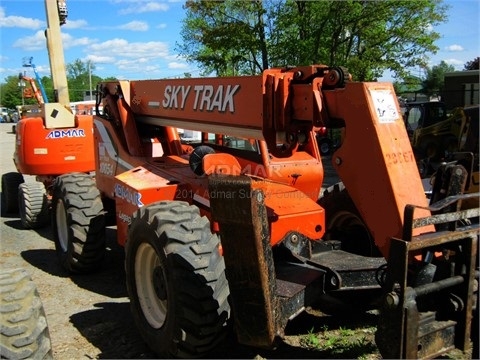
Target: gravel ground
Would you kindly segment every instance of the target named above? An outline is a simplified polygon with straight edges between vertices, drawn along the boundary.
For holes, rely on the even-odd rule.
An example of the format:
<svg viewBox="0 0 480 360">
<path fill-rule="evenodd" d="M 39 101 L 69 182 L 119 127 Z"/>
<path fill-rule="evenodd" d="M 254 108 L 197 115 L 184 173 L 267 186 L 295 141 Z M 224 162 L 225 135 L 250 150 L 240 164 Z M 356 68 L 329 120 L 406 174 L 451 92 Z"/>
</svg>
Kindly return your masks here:
<svg viewBox="0 0 480 360">
<path fill-rule="evenodd" d="M 108 251 L 103 269 L 95 274 L 70 276 L 61 268 L 57 259 L 50 227 L 34 230 L 23 230 L 18 216 L 0 217 L 1 229 L 1 248 L 0 267 L 4 269 L 21 267 L 26 269 L 31 275 L 37 287 L 45 309 L 51 337 L 54 357 L 58 359 L 127 358 L 152 358 L 156 355 L 149 350 L 136 330 L 130 311 L 125 282 L 123 249 L 116 245 L 114 227 L 107 230 L 107 241 Z M 357 320 L 350 318 L 335 324 L 317 314 L 304 314 L 298 317 L 288 326 L 285 340 L 276 351 L 266 351 L 239 346 L 233 339 L 228 339 L 211 358 L 331 358 L 336 356 L 328 351 L 302 345 L 301 339 L 316 331 L 324 332 L 328 329 L 348 328 Z M 11 131 L 12 124 L 0 123 L 1 174 L 15 170 L 12 159 L 15 135 Z M 375 322 L 374 316 L 368 315 L 359 320 L 371 329 L 363 330 L 363 336 L 373 338 L 372 326 Z M 326 187 L 336 181 L 335 173 L 327 167 L 326 174 Z M 26 181 L 34 181 L 33 177 L 26 176 Z M 378 356 L 375 349 L 372 353 L 374 358 Z M 346 357 L 347 353 L 339 356 Z"/>
</svg>

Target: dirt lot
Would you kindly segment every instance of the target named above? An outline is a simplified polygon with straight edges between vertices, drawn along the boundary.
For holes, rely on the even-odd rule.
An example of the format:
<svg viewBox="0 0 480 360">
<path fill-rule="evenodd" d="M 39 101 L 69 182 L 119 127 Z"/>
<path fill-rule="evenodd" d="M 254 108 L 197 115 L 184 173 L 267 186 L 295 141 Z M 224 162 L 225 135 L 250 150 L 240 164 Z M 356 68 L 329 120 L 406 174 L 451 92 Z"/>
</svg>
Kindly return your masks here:
<svg viewBox="0 0 480 360">
<path fill-rule="evenodd" d="M 124 261 L 124 252 L 115 242 L 115 228 L 108 228 L 108 252 L 103 269 L 97 273 L 85 276 L 67 274 L 60 266 L 56 256 L 52 235 L 48 227 L 38 230 L 23 230 L 19 219 L 15 216 L 1 218 L 1 252 L 0 265 L 2 269 L 22 267 L 29 271 L 38 288 L 48 320 L 54 356 L 58 359 L 127 358 L 152 358 L 156 356 L 148 349 L 136 330 L 130 311 L 125 284 Z M 309 314 L 305 313 L 296 318 L 287 328 L 287 335 L 284 342 L 274 351 L 266 351 L 239 346 L 233 338 L 226 340 L 215 354 L 209 356 L 215 358 L 327 358 L 380 358 L 373 343 L 375 316 L 371 314 L 363 315 L 357 319 L 349 318 L 332 320 L 319 314 Z M 11 124 L 0 124 L 1 174 L 15 170 L 12 160 L 14 140 L 15 136 L 11 132 Z M 331 169 L 326 169 L 326 186 L 336 181 L 335 174 Z M 26 181 L 33 181 L 32 177 L 26 177 Z M 356 329 L 353 334 L 350 329 Z"/>
</svg>

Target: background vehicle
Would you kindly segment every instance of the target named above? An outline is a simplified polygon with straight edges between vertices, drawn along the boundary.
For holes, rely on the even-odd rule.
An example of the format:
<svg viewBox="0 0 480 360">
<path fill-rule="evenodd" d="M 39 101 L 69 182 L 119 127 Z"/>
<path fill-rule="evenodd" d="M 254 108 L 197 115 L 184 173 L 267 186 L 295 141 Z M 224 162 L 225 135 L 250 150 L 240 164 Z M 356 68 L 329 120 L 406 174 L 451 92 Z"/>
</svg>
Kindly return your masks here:
<svg viewBox="0 0 480 360">
<path fill-rule="evenodd" d="M 88 101 L 71 102 L 70 105 L 71 108 L 73 113 L 77 115 L 94 115 L 96 107 L 95 100 L 86 100 Z"/>
<path fill-rule="evenodd" d="M 328 129 L 327 127 L 320 127 L 316 132 L 316 137 L 318 145 L 319 150 L 321 155 L 330 155 L 336 148 L 340 146 L 341 142 L 341 129 L 332 128 Z"/>
<path fill-rule="evenodd" d="M 325 127 L 321 127 L 317 132 L 316 138 L 321 155 L 326 155 L 330 154 L 333 148 L 333 142 L 329 135 L 328 129 Z"/>
<path fill-rule="evenodd" d="M 10 117 L 8 108 L 4 107 L 0 107 L 0 118 L 2 122 L 10 122 Z"/>
<path fill-rule="evenodd" d="M 23 112 L 22 117 L 15 127 L 16 141 L 14 156 L 14 162 L 18 172 L 3 174 L 2 179 L 2 211 L 10 213 L 19 211 L 22 224 L 25 228 L 34 228 L 43 226 L 49 223 L 49 202 L 52 190 L 51 186 L 56 176 L 74 171 L 83 172 L 90 172 L 94 170 L 93 140 L 92 130 L 93 126 L 91 116 L 75 116 L 70 109 L 68 90 L 63 53 L 60 29 L 60 24 L 64 23 L 67 15 L 65 1 L 45 0 L 48 26 L 46 31 L 47 45 L 54 88 L 58 97 L 55 102 L 46 102 L 46 95 L 35 91 L 38 104 L 38 112 Z M 36 182 L 24 182 L 24 175 L 32 175 L 36 177 Z M 32 78 L 30 83 L 35 85 Z M 34 66 L 30 60 L 30 66 Z"/>
<path fill-rule="evenodd" d="M 478 105 L 473 106 L 463 107 L 463 112 L 467 122 L 467 126 L 465 126 L 465 130 L 462 134 L 459 144 L 459 151 L 465 151 L 472 152 L 478 159 L 479 155 L 479 137 L 477 136 L 480 132 L 479 128 L 479 115 L 480 109 Z"/>
<path fill-rule="evenodd" d="M 461 145 L 460 143 L 462 136 L 468 132 L 468 123 L 462 108 L 456 108 L 450 113 L 448 113 L 444 103 L 435 101 L 417 102 L 406 103 L 406 111 L 404 116 L 405 122 L 412 146 L 415 152 L 417 160 L 420 164 L 420 168 L 423 176 L 431 175 L 433 172 L 445 158 L 446 154 L 459 151 Z"/>
<path fill-rule="evenodd" d="M 35 98 L 37 102 L 37 107 L 30 105 L 25 105 L 17 106 L 15 113 L 17 118 L 13 122 L 17 123 L 20 118 L 25 115 L 29 112 L 40 112 L 41 105 L 47 102 L 48 104 L 48 99 L 46 96 L 45 91 L 42 84 L 36 71 L 35 73 L 39 82 L 39 86 L 38 88 L 34 78 L 28 77 L 24 74 L 20 73 L 18 79 L 27 81 L 30 85 L 30 87 L 24 89 L 23 94 L 24 98 Z M 12 125 L 12 133 L 16 133 L 16 125 Z"/>
<path fill-rule="evenodd" d="M 24 97 L 29 98 L 30 98 L 34 97 L 36 100 L 38 105 L 41 105 L 45 103 L 48 103 L 48 98 L 44 97 L 45 90 L 43 89 L 43 85 L 39 82 L 40 88 L 38 88 L 34 78 L 32 78 L 20 73 L 19 75 L 19 79 L 27 81 L 30 85 L 30 88 L 25 88 L 24 91 Z"/>
<path fill-rule="evenodd" d="M 33 79 L 30 79 L 25 77 L 20 74 L 20 79 L 24 78 L 25 80 L 29 81 L 30 84 L 34 94 L 33 94 L 36 98 L 38 103 L 48 103 L 48 98 L 47 96 L 39 75 L 33 62 L 33 57 L 23 58 L 23 66 L 26 67 L 30 67 L 33 69 L 37 83 L 38 83 L 38 90 Z M 40 93 L 38 93 L 39 89 Z"/>
<path fill-rule="evenodd" d="M 261 76 L 216 78 L 104 82 L 97 87 L 98 104 L 103 106 L 103 116 L 94 116 L 96 178 L 84 173 L 62 174 L 55 179 L 52 204 L 55 245 L 63 266 L 71 272 L 89 272 L 101 266 L 104 252 L 106 213 L 115 213 L 118 243 L 125 246 L 127 287 L 136 324 L 146 343 L 161 356 L 200 357 L 216 346 L 232 322 L 238 341 L 249 346 L 272 347 L 289 321 L 311 305 L 331 314 L 382 308 L 376 342 L 385 358 L 430 358 L 455 347 L 465 351 L 469 349 L 479 225 L 459 226 L 458 222 L 479 216 L 478 208 L 459 213 L 451 203 L 466 198 L 462 186 L 444 186 L 437 194 L 453 195 L 429 206 L 391 83 L 360 83 L 351 81 L 345 69 L 318 65 L 295 68 L 266 70 Z M 345 129 L 341 145 L 331 159 L 342 182 L 320 194 L 324 171 L 313 129 L 334 124 Z M 202 132 L 201 142 L 183 144 L 176 128 Z M 464 184 L 462 166 L 444 173 L 456 179 L 455 184 Z"/>
<path fill-rule="evenodd" d="M 449 153 L 445 156 L 445 162 L 452 163 L 450 162 L 461 164 L 467 171 L 469 175 L 466 181 L 465 188 L 465 192 L 470 193 L 475 193 L 479 192 L 480 177 L 479 174 L 480 163 L 479 138 L 479 106 L 475 105 L 462 108 L 463 115 L 466 120 L 466 125 L 460 135 L 459 144 L 459 149 L 457 152 Z M 478 199 L 473 198 L 462 202 L 462 208 L 469 208 L 473 207 L 478 203 Z"/>
</svg>

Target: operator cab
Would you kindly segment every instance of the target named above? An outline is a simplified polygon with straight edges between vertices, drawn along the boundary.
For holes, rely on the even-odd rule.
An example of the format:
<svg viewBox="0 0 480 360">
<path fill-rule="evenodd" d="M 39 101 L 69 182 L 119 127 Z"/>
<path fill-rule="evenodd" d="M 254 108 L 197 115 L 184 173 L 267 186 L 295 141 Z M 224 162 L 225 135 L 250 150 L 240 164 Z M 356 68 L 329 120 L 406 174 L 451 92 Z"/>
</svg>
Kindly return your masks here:
<svg viewBox="0 0 480 360">
<path fill-rule="evenodd" d="M 422 128 L 430 126 L 442 121 L 447 118 L 447 113 L 446 108 L 444 103 L 433 101 L 428 102 L 414 102 L 406 104 L 406 111 L 404 117 L 407 130 L 410 137 L 413 133 L 418 128 Z"/>
</svg>

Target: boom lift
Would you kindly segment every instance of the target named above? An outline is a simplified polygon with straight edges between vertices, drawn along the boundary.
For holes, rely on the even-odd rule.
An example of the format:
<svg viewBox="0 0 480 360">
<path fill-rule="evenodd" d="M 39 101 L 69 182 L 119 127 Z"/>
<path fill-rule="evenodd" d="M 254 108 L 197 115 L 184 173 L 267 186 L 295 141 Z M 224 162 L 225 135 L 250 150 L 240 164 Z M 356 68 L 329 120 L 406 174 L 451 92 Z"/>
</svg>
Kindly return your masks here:
<svg viewBox="0 0 480 360">
<path fill-rule="evenodd" d="M 48 99 L 44 88 L 39 75 L 33 62 L 33 57 L 28 57 L 30 58 L 24 58 L 23 65 L 25 67 L 32 67 L 33 70 L 35 75 L 36 80 L 39 86 L 39 88 L 41 92 L 41 96 L 43 100 L 42 103 L 44 103 L 48 102 Z M 33 83 L 34 85 L 33 79 L 29 79 L 25 78 L 32 86 L 32 89 L 34 89 L 35 97 L 36 97 L 39 104 L 42 102 L 38 101 L 37 91 L 32 84 Z"/>
<path fill-rule="evenodd" d="M 28 77 L 24 74 L 20 73 L 19 78 L 20 81 L 26 81 L 30 84 L 30 88 L 24 88 L 23 93 L 23 97 L 28 98 L 33 98 L 37 101 L 37 105 L 21 105 L 17 106 L 17 111 L 20 117 L 24 117 L 29 112 L 37 112 L 44 103 L 48 102 L 48 98 L 42 95 L 45 91 L 41 82 L 38 78 L 40 88 L 38 88 L 34 78 Z M 12 133 L 16 134 L 16 124 L 12 126 Z"/>
<path fill-rule="evenodd" d="M 39 107 L 39 112 L 26 114 L 18 123 L 15 130 L 16 137 L 14 157 L 14 162 L 18 172 L 7 173 L 2 176 L 2 210 L 8 213 L 19 211 L 22 224 L 26 228 L 34 228 L 42 226 L 49 222 L 49 201 L 51 197 L 52 184 L 57 175 L 73 172 L 90 172 L 94 170 L 93 138 L 93 125 L 91 116 L 76 116 L 71 112 L 60 30 L 60 25 L 65 23 L 67 15 L 66 2 L 59 0 L 45 0 L 48 27 L 46 31 L 46 37 L 52 77 L 56 98 L 54 102 L 47 102 L 45 93 L 42 94 L 43 100 Z M 24 182 L 24 175 L 36 175 L 36 182 Z M 36 70 L 30 59 L 29 64 Z"/>
<path fill-rule="evenodd" d="M 43 95 L 44 91 L 43 87 L 40 82 L 40 89 L 38 88 L 34 79 L 20 73 L 19 75 L 19 79 L 27 81 L 30 85 L 30 88 L 28 88 L 24 89 L 24 96 L 28 98 L 34 97 L 36 100 L 38 105 L 41 105 L 49 101 L 48 100 L 47 97 Z"/>
<path fill-rule="evenodd" d="M 35 66 L 32 61 L 33 61 L 33 57 L 29 58 L 24 58 L 23 67 L 32 67 L 36 78 L 36 80 L 30 77 L 27 77 L 25 73 L 19 73 L 19 79 L 21 82 L 26 81 L 30 84 L 30 88 L 24 88 L 22 96 L 26 98 L 35 98 L 37 102 L 37 105 L 41 105 L 49 102 L 44 88 Z M 38 106 L 33 105 L 26 105 L 22 104 L 22 105 L 17 106 L 17 112 L 20 117 L 29 111 L 38 111 Z M 12 133 L 16 133 L 16 125 L 12 125 Z M 38 87 L 36 86 L 38 81 Z"/>
<path fill-rule="evenodd" d="M 302 67 L 265 70 L 261 76 L 189 79 L 102 82 L 97 88 L 97 104 L 103 106 L 103 116 L 94 116 L 96 176 L 78 173 L 60 175 L 55 181 L 52 205 L 55 244 L 63 266 L 73 272 L 88 272 L 100 267 L 104 252 L 106 213 L 102 204 L 110 203 L 116 218 L 118 244 L 125 246 L 127 287 L 134 319 L 146 343 L 161 356 L 198 357 L 213 349 L 224 336 L 230 318 L 239 343 L 259 347 L 273 347 L 289 321 L 308 307 L 316 307 L 327 313 L 381 308 L 377 345 L 385 358 L 425 358 L 435 356 L 455 347 L 467 352 L 469 346 L 479 226 L 467 222 L 479 215 L 479 208 L 458 212 L 455 203 L 467 196 L 462 195 L 463 168 L 446 171 L 456 186 L 445 186 L 440 193 L 452 196 L 429 206 L 391 83 L 354 83 L 345 69 L 318 65 Z M 316 128 L 333 125 L 343 127 L 344 139 L 331 158 L 342 182 L 320 195 L 324 172 L 315 136 Z M 201 142 L 183 144 L 175 128 L 202 132 Z"/>
</svg>

